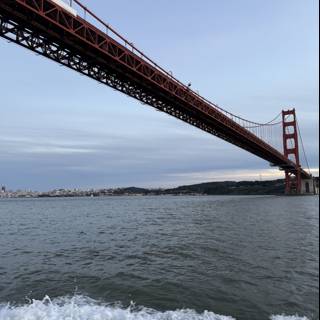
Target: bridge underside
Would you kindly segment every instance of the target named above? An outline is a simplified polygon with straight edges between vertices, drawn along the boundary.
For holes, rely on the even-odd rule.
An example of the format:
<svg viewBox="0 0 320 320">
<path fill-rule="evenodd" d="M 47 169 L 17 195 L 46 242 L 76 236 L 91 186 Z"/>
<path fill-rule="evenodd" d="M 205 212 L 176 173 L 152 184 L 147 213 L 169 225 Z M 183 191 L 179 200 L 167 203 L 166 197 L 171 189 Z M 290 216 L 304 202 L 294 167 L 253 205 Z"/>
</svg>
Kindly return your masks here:
<svg viewBox="0 0 320 320">
<path fill-rule="evenodd" d="M 158 85 L 154 79 L 149 81 L 143 73 L 133 69 L 113 54 L 105 53 L 84 39 L 82 35 L 74 34 L 68 31 L 65 26 L 61 25 L 61 11 L 56 22 L 53 16 L 43 13 L 44 0 L 26 0 L 22 1 L 2 0 L 0 4 L 0 36 L 7 39 L 76 71 L 83 74 L 157 109 L 190 124 L 254 154 L 266 160 L 271 164 L 291 174 L 299 174 L 304 178 L 309 178 L 308 174 L 279 152 L 254 135 L 213 108 L 195 100 L 193 93 L 184 88 L 175 88 L 174 93 L 170 91 L 170 83 L 165 87 Z M 107 42 L 117 43 L 104 34 Z M 83 19 L 77 18 L 79 23 L 88 24 Z M 128 50 L 119 44 L 121 51 Z M 129 57 L 134 57 L 133 53 L 127 53 Z M 38 2 L 37 8 L 33 5 Z M 127 63 L 131 60 L 127 58 Z M 71 17 L 67 19 L 76 19 Z"/>
</svg>

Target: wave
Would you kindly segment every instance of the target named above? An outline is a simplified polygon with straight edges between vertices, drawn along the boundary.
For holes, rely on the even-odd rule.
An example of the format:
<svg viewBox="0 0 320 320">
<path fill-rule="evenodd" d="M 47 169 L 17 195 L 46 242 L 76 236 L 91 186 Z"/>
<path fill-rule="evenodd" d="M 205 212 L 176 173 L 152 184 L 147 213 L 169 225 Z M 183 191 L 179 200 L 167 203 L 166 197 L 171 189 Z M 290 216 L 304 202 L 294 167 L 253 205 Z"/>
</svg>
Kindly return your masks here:
<svg viewBox="0 0 320 320">
<path fill-rule="evenodd" d="M 119 304 L 102 304 L 94 300 L 87 297 L 81 296 L 65 297 L 52 300 L 47 296 L 42 300 L 33 300 L 29 303 L 25 305 L 15 306 L 8 304 L 0 304 L 0 320 L 237 320 L 230 316 L 220 315 L 207 311 L 201 314 L 189 309 L 182 310 L 161 312 L 152 309 L 136 307 L 133 303 L 126 309 Z M 275 315 L 270 317 L 270 320 L 309 320 L 304 317 L 293 316 Z"/>
</svg>

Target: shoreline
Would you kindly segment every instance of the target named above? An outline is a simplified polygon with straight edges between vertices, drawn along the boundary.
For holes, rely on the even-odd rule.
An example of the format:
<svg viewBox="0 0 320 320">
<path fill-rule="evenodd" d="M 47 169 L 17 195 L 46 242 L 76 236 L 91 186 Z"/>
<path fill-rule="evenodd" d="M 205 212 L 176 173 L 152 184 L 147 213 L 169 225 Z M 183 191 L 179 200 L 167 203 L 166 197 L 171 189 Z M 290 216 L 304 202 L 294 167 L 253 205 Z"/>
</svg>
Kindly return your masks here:
<svg viewBox="0 0 320 320">
<path fill-rule="evenodd" d="M 265 195 L 285 195 L 285 183 L 284 179 L 279 179 L 277 180 L 255 181 L 231 181 L 209 182 L 190 185 L 180 186 L 173 188 L 147 188 L 135 187 L 113 188 L 101 188 L 97 189 L 91 188 L 86 190 L 80 189 L 56 189 L 48 191 L 17 190 L 15 191 L 7 190 L 3 186 L 0 195 L 0 199 L 17 198 L 62 198 L 85 197 L 115 197 L 128 196 L 132 197 L 151 196 L 198 196 L 215 195 L 219 196 L 236 195 L 252 196 Z M 319 194 L 319 178 L 314 178 L 314 188 L 315 194 Z M 314 195 L 313 191 L 310 195 Z"/>
</svg>

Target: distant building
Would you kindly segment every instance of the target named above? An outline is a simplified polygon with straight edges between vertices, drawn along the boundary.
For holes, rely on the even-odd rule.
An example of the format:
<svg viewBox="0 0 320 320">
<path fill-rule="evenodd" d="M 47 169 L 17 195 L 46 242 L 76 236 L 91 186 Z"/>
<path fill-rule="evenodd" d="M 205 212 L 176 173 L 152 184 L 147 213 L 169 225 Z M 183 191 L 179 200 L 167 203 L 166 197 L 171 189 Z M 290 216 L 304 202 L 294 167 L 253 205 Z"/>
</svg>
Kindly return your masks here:
<svg viewBox="0 0 320 320">
<path fill-rule="evenodd" d="M 5 193 L 6 192 L 6 188 L 7 187 L 3 186 L 1 188 L 1 193 Z"/>
</svg>

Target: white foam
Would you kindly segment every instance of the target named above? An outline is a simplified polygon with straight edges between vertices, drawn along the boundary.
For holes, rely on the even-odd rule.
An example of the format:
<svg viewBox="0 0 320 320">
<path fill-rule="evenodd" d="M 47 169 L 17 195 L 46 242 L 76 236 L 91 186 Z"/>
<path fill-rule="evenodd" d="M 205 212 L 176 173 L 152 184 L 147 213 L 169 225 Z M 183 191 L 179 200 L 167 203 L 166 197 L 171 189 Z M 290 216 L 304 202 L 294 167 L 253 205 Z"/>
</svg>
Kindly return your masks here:
<svg viewBox="0 0 320 320">
<path fill-rule="evenodd" d="M 192 310 L 181 310 L 175 311 L 159 312 L 149 309 L 143 308 L 137 311 L 133 305 L 126 309 L 119 306 L 101 305 L 94 301 L 86 298 L 77 296 L 77 297 L 58 299 L 52 301 L 47 297 L 41 301 L 33 300 L 31 304 L 20 306 L 0 305 L 0 320 L 235 320 L 234 318 L 215 314 L 212 312 L 206 312 L 199 314 Z"/>
<path fill-rule="evenodd" d="M 72 297 L 66 297 L 52 300 L 46 296 L 42 301 L 38 300 L 32 300 L 29 304 L 18 306 L 13 306 L 9 304 L 0 304 L 0 320 L 237 320 L 229 316 L 219 315 L 212 312 L 206 311 L 202 314 L 198 313 L 193 310 L 182 310 L 161 312 L 145 308 L 136 308 L 133 303 L 129 308 L 124 308 L 120 305 L 101 304 L 94 300 L 83 296 L 76 296 Z M 280 315 L 272 315 L 269 320 L 310 320 L 305 317 Z"/>
</svg>

